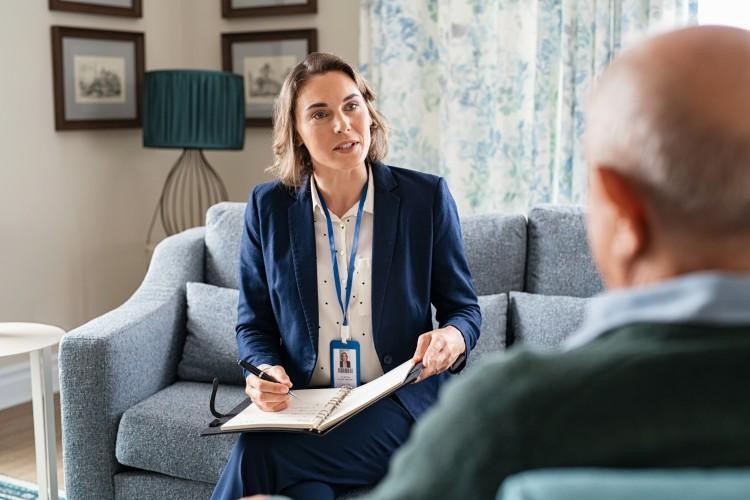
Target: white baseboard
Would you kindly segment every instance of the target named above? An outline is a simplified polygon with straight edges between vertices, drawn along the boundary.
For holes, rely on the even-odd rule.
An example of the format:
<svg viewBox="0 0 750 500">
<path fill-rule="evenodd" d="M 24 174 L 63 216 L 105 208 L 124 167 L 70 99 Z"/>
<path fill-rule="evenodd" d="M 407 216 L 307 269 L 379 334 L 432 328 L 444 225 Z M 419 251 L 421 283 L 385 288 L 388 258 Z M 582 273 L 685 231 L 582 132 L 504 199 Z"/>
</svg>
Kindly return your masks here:
<svg viewBox="0 0 750 500">
<path fill-rule="evenodd" d="M 31 378 L 30 365 L 29 361 L 23 361 L 11 365 L 0 367 L 0 410 L 31 401 Z M 53 353 L 52 365 L 51 366 L 54 392 L 59 391 L 59 379 L 58 372 L 57 355 Z"/>
</svg>

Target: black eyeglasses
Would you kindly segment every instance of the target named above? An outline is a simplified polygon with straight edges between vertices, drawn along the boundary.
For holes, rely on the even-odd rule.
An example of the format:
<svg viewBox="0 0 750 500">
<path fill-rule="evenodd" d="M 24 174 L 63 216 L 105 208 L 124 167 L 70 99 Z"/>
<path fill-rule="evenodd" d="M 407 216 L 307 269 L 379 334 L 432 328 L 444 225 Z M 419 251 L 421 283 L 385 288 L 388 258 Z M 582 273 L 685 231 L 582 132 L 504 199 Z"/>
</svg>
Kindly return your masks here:
<svg viewBox="0 0 750 500">
<path fill-rule="evenodd" d="M 241 409 L 237 409 L 243 406 L 233 408 L 232 412 L 224 414 L 216 410 L 215 403 L 216 395 L 218 390 L 219 384 L 218 378 L 213 378 L 212 384 L 212 388 L 209 405 L 209 409 L 211 413 L 215 418 L 209 425 L 209 427 L 215 427 L 221 425 L 231 418 L 237 415 Z"/>
</svg>

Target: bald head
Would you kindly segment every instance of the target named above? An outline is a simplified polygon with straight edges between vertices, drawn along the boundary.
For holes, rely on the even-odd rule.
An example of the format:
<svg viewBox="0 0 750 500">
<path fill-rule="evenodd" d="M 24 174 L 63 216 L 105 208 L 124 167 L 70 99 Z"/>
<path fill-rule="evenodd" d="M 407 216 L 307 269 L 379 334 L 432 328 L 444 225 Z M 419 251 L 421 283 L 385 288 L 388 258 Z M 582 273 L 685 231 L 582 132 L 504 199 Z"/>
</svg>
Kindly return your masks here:
<svg viewBox="0 0 750 500">
<path fill-rule="evenodd" d="M 683 29 L 653 38 L 625 52 L 613 62 L 600 79 L 590 101 L 587 115 L 586 154 L 588 162 L 593 168 L 606 167 L 618 172 L 631 181 L 648 206 L 659 229 L 698 237 L 702 234 L 717 238 L 750 235 L 750 32 L 733 28 L 704 26 Z"/>
</svg>

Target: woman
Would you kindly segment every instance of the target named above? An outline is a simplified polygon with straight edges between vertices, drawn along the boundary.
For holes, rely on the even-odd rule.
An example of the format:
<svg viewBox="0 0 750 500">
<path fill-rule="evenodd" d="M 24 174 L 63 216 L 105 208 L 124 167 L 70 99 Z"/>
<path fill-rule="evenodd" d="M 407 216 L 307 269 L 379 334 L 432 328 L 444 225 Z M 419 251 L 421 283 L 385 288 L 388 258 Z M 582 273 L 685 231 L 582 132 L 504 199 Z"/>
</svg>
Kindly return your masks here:
<svg viewBox="0 0 750 500">
<path fill-rule="evenodd" d="M 239 355 L 280 381 L 276 384 L 249 374 L 246 380 L 246 393 L 261 410 L 278 412 L 289 406 L 289 388 L 336 386 L 351 382 L 350 371 L 363 384 L 410 359 L 425 365 L 418 381 L 383 399 L 321 437 L 292 433 L 246 433 L 239 438 L 212 498 L 231 499 L 254 493 L 281 493 L 294 498 L 332 498 L 349 488 L 375 484 L 384 476 L 391 454 L 405 441 L 415 420 L 435 402 L 440 385 L 454 372 L 460 370 L 479 336 L 480 313 L 462 246 L 457 211 L 443 178 L 379 164 L 387 151 L 386 123 L 373 107 L 374 93 L 352 66 L 331 54 L 309 54 L 286 78 L 275 107 L 273 172 L 279 180 L 255 187 L 247 204 L 240 260 L 240 293 L 237 335 Z M 335 353 L 345 352 L 352 368 L 339 375 L 331 364 Z M 441 328 L 432 331 L 431 302 L 435 307 Z"/>
</svg>

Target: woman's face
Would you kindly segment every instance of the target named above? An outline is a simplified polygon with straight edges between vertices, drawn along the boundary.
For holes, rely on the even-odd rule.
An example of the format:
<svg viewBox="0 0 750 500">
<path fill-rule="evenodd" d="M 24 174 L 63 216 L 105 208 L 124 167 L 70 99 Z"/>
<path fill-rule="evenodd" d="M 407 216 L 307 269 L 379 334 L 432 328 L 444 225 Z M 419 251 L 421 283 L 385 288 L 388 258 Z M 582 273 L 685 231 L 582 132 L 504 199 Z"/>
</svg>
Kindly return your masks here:
<svg viewBox="0 0 750 500">
<path fill-rule="evenodd" d="M 313 169 L 319 171 L 325 168 L 337 170 L 350 170 L 363 166 L 371 143 L 370 126 L 372 122 L 364 100 L 355 82 L 343 72 L 334 71 L 314 76 L 299 90 L 296 102 L 296 131 L 301 141 L 307 148 L 312 159 Z"/>
</svg>

